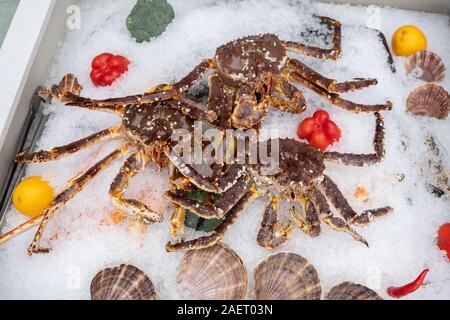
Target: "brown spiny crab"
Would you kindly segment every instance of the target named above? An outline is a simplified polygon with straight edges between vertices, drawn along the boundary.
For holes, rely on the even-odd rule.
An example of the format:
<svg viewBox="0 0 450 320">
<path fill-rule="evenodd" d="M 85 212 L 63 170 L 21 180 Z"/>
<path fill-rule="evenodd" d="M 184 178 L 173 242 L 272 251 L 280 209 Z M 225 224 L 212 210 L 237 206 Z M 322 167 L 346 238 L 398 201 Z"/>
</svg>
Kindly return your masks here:
<svg viewBox="0 0 450 320">
<path fill-rule="evenodd" d="M 0 237 L 0 244 L 21 233 L 39 224 L 37 232 L 28 250 L 29 254 L 47 252 L 48 249 L 39 247 L 39 243 L 48 220 L 54 215 L 56 210 L 72 198 L 92 179 L 104 168 L 121 156 L 131 153 L 111 185 L 109 192 L 116 206 L 134 219 L 147 223 L 162 221 L 162 216 L 137 200 L 125 198 L 124 194 L 130 179 L 145 169 L 152 162 L 160 168 L 166 165 L 172 154 L 171 150 L 175 143 L 171 136 L 174 130 L 180 129 L 191 130 L 195 119 L 211 122 L 215 120 L 211 113 L 191 105 L 185 100 L 175 100 L 171 99 L 150 104 L 128 104 L 102 105 L 85 103 L 81 104 L 73 103 L 82 89 L 75 77 L 69 74 L 64 77 L 59 85 L 55 85 L 48 89 L 40 89 L 39 94 L 45 99 L 55 98 L 69 105 L 73 104 L 82 107 L 94 110 L 113 112 L 122 118 L 121 124 L 96 133 L 78 141 L 46 151 L 40 151 L 32 153 L 22 153 L 16 156 L 14 160 L 19 163 L 46 162 L 56 160 L 108 139 L 122 139 L 124 142 L 122 146 L 94 165 L 85 172 L 72 179 L 67 186 L 40 215 L 31 219 Z M 177 165 L 182 166 L 177 157 Z M 221 192 L 216 187 L 213 191 Z"/>
<path fill-rule="evenodd" d="M 175 98 L 185 92 L 206 75 L 208 71 L 213 70 L 209 78 L 209 84 L 210 90 L 207 110 L 214 113 L 217 119 L 215 124 L 225 124 L 230 121 L 235 128 L 250 128 L 257 127 L 266 115 L 270 106 L 286 112 L 299 113 L 305 111 L 306 105 L 302 92 L 294 86 L 291 82 L 299 83 L 324 97 L 334 104 L 345 109 L 355 112 L 372 112 L 391 109 L 392 103 L 369 105 L 359 104 L 341 98 L 339 94 L 360 89 L 377 83 L 377 79 L 365 79 L 357 78 L 352 81 L 340 82 L 323 76 L 296 59 L 287 56 L 288 51 L 322 59 L 338 59 L 341 55 L 341 24 L 336 20 L 326 17 L 318 17 L 324 23 L 330 25 L 334 28 L 333 47 L 329 49 L 318 48 L 292 41 L 281 40 L 274 34 L 253 35 L 238 39 L 221 46 L 217 49 L 214 58 L 204 60 L 185 77 L 176 83 L 157 87 L 154 91 L 143 94 L 125 97 L 102 100 L 95 100 L 72 95 L 64 96 L 64 101 L 73 105 L 102 108 L 114 108 L 118 105 L 147 104 Z M 235 102 L 233 107 L 232 103 L 233 97 Z"/>
<path fill-rule="evenodd" d="M 351 225 L 364 226 L 368 224 L 374 219 L 387 215 L 393 208 L 387 207 L 365 211 L 358 215 L 350 206 L 345 198 L 331 178 L 324 174 L 325 167 L 324 160 L 333 161 L 347 165 L 360 166 L 374 164 L 380 162 L 384 155 L 384 126 L 382 116 L 376 112 L 376 126 L 373 144 L 376 153 L 370 154 L 358 154 L 331 152 L 322 152 L 307 144 L 291 139 L 279 139 L 279 168 L 273 175 L 263 175 L 261 163 L 253 164 L 246 164 L 243 169 L 246 172 L 239 177 L 233 187 L 228 189 L 215 204 L 211 202 L 204 203 L 187 198 L 184 190 L 171 190 L 164 195 L 178 206 L 189 210 L 199 216 L 206 219 L 217 218 L 225 218 L 223 222 L 211 235 L 192 240 L 169 244 L 165 247 L 169 251 L 192 250 L 211 246 L 221 240 L 226 232 L 246 207 L 256 196 L 267 195 L 271 200 L 265 211 L 260 230 L 257 238 L 258 244 L 265 248 L 270 249 L 278 247 L 286 241 L 292 232 L 292 225 L 282 226 L 279 220 L 277 210 L 278 204 L 281 199 L 306 203 L 304 215 L 293 208 L 292 212 L 294 219 L 303 231 L 312 236 L 317 236 L 320 231 L 320 222 L 324 222 L 337 231 L 342 231 L 350 234 L 357 240 L 367 244 L 366 240 L 349 226 Z M 331 202 L 343 218 L 335 217 L 329 207 L 327 199 Z"/>
</svg>

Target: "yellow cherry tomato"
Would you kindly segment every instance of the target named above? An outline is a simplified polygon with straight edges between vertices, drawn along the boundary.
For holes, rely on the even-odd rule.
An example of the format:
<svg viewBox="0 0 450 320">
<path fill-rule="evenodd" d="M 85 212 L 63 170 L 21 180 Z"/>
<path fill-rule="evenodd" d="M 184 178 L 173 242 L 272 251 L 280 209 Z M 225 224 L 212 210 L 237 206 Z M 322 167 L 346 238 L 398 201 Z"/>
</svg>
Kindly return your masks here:
<svg viewBox="0 0 450 320">
<path fill-rule="evenodd" d="M 40 214 L 44 209 L 48 207 L 51 202 L 54 198 L 54 194 L 53 189 L 48 182 L 44 181 L 40 176 L 34 176 L 22 180 L 16 187 L 11 198 L 16 209 L 23 214 L 30 217 L 34 217 Z"/>
<path fill-rule="evenodd" d="M 394 53 L 399 56 L 408 56 L 416 52 L 424 50 L 427 48 L 427 40 L 425 36 L 420 29 L 415 26 L 411 25 L 405 25 L 396 30 L 392 38 L 392 45 Z"/>
</svg>

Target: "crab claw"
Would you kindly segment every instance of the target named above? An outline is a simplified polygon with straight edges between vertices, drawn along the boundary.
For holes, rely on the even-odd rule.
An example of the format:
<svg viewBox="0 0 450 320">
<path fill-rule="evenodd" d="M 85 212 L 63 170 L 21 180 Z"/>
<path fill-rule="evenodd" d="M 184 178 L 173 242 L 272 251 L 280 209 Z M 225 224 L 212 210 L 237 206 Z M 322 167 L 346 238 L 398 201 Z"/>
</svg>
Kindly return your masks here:
<svg viewBox="0 0 450 320">
<path fill-rule="evenodd" d="M 326 223 L 332 228 L 337 231 L 342 232 L 348 233 L 350 235 L 356 240 L 364 244 L 368 247 L 370 247 L 366 239 L 353 229 L 343 220 L 339 218 L 335 217 L 326 217 L 328 218 L 323 218 L 324 222 Z"/>
<path fill-rule="evenodd" d="M 247 129 L 255 127 L 266 116 L 268 112 L 269 102 L 264 98 L 261 102 L 262 95 L 257 95 L 247 86 L 243 86 L 239 88 L 237 93 L 236 104 L 235 108 L 231 117 L 232 121 L 232 125 L 237 128 Z"/>
<path fill-rule="evenodd" d="M 295 223 L 303 232 L 311 237 L 315 237 L 319 236 L 321 230 L 320 223 L 316 210 L 315 206 L 311 202 L 306 200 L 304 204 L 304 211 L 300 210 L 296 207 L 293 206 L 290 211 L 292 217 Z"/>
<path fill-rule="evenodd" d="M 257 237 L 257 241 L 260 246 L 266 249 L 270 250 L 278 248 L 282 245 L 289 239 L 293 232 L 293 226 L 290 222 L 283 226 L 280 222 L 278 218 L 278 205 L 281 199 L 278 197 L 274 197 L 271 201 L 271 203 L 266 207 L 261 224 L 261 227 Z"/>
<path fill-rule="evenodd" d="M 170 221 L 170 225 L 172 240 L 175 241 L 179 241 L 179 240 L 183 241 L 185 237 L 184 228 L 184 222 L 186 213 L 186 209 L 181 207 L 176 207 Z"/>
</svg>

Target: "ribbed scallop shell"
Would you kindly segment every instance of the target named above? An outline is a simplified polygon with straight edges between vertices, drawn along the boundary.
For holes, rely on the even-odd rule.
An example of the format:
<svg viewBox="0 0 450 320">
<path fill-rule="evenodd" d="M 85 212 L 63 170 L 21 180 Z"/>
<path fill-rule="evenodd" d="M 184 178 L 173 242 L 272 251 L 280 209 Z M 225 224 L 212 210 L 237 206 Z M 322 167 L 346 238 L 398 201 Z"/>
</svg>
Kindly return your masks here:
<svg viewBox="0 0 450 320">
<path fill-rule="evenodd" d="M 181 293 L 184 298 L 204 300 L 235 300 L 244 299 L 247 293 L 248 281 L 247 273 L 242 261 L 233 250 L 222 244 L 217 244 L 209 248 L 198 250 L 189 251 L 182 260 L 180 273 L 178 277 L 178 281 Z"/>
<path fill-rule="evenodd" d="M 415 115 L 419 115 L 432 117 L 440 119 L 445 119 L 448 115 L 450 106 L 449 105 L 449 95 L 447 91 L 442 87 L 434 84 L 427 84 L 416 89 L 408 96 L 407 102 L 407 111 Z"/>
<path fill-rule="evenodd" d="M 408 57 L 407 61 L 405 62 L 405 66 L 406 74 L 425 81 L 429 82 L 438 81 L 442 81 L 445 76 L 445 67 L 443 62 L 441 58 L 436 54 L 432 52 L 424 50 L 425 51 L 420 51 Z"/>
<path fill-rule="evenodd" d="M 315 268 L 304 258 L 298 254 L 285 252 L 271 255 L 259 263 L 254 271 L 255 287 L 254 295 L 257 300 L 320 300 L 322 291 L 319 277 Z"/>
<path fill-rule="evenodd" d="M 151 281 L 145 273 L 132 265 L 123 264 L 118 267 L 105 269 L 99 272 L 94 278 L 91 283 L 91 300 L 156 300 L 157 296 L 155 292 L 154 287 Z"/>
<path fill-rule="evenodd" d="M 374 291 L 364 286 L 350 282 L 344 282 L 332 288 L 325 298 L 327 300 L 384 300 Z"/>
</svg>

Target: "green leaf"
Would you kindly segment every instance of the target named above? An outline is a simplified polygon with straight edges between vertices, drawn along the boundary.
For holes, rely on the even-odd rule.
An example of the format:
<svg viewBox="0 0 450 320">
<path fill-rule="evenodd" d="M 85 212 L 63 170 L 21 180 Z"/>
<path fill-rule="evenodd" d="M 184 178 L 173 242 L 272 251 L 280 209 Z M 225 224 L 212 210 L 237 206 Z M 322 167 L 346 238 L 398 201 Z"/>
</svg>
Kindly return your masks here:
<svg viewBox="0 0 450 320">
<path fill-rule="evenodd" d="M 188 199 L 201 202 L 205 202 L 210 196 L 211 195 L 207 192 L 202 190 L 198 190 L 198 191 L 189 192 L 187 195 Z"/>
<path fill-rule="evenodd" d="M 195 231 L 211 232 L 221 225 L 224 219 L 225 218 L 219 219 L 204 219 L 199 217 L 195 214 L 188 210 L 186 210 L 185 222 L 185 226 L 192 229 L 197 230 Z"/>
<path fill-rule="evenodd" d="M 157 37 L 165 31 L 167 26 L 171 23 L 175 16 L 173 8 L 166 0 L 138 0 L 127 19 L 126 24 L 133 38 L 140 43 L 145 41 L 149 41 L 153 38 Z"/>
<path fill-rule="evenodd" d="M 221 225 L 224 220 L 224 218 L 220 219 L 203 219 L 202 223 L 198 226 L 198 231 L 211 232 L 213 231 Z"/>
<path fill-rule="evenodd" d="M 184 223 L 186 227 L 196 230 L 197 230 L 199 219 L 199 217 L 188 210 L 186 210 L 186 214 Z"/>
<path fill-rule="evenodd" d="M 185 226 L 192 229 L 197 231 L 210 232 L 214 231 L 223 221 L 225 219 L 204 219 L 199 217 L 194 213 L 186 209 Z M 215 204 L 220 200 L 221 196 L 220 194 L 213 194 L 200 190 L 192 192 L 190 192 L 187 195 L 188 199 L 201 202 L 204 202 L 211 198 L 211 203 Z"/>
</svg>

